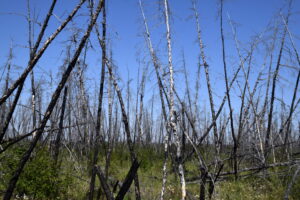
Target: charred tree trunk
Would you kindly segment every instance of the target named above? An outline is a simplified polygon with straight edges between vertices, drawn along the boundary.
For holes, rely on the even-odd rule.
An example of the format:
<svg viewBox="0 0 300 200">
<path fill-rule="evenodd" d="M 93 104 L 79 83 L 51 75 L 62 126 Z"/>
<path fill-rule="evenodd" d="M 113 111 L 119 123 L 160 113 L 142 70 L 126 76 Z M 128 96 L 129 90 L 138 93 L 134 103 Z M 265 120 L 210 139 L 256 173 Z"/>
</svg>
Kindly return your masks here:
<svg viewBox="0 0 300 200">
<path fill-rule="evenodd" d="M 92 164 L 92 171 L 90 183 L 89 200 L 93 200 L 95 184 L 96 167 L 98 160 L 98 156 L 100 149 L 100 132 L 101 128 L 102 110 L 103 99 L 104 85 L 105 78 L 106 52 L 106 13 L 105 0 L 103 0 L 103 10 L 102 15 L 103 13 L 102 30 L 102 40 L 100 40 L 100 35 L 98 29 L 96 28 L 97 33 L 99 42 L 102 49 L 102 59 L 101 76 L 99 93 L 98 106 L 97 115 L 97 119 L 95 131 L 96 132 L 95 137 L 94 152 Z"/>
<path fill-rule="evenodd" d="M 25 165 L 30 157 L 38 141 L 41 137 L 43 133 L 45 127 L 47 123 L 56 104 L 62 90 L 71 72 L 75 66 L 77 62 L 77 60 L 87 40 L 88 39 L 96 21 L 101 10 L 103 5 L 103 1 L 101 0 L 100 0 L 96 10 L 84 35 L 82 38 L 80 43 L 71 61 L 63 75 L 61 80 L 58 86 L 55 91 L 47 108 L 43 119 L 34 139 L 33 140 L 29 148 L 22 157 L 18 166 L 11 179 L 10 180 L 5 194 L 3 200 L 7 200 L 11 199 L 14 190 L 17 182 L 23 170 Z"/>
</svg>

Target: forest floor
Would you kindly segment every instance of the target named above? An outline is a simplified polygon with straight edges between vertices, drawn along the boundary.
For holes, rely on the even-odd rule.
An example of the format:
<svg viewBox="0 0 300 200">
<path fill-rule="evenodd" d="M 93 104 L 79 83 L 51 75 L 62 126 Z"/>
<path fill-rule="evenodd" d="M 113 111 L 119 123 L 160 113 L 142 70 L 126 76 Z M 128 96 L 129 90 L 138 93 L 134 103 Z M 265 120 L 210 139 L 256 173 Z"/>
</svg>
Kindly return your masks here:
<svg viewBox="0 0 300 200">
<path fill-rule="evenodd" d="M 53 162 L 49 147 L 39 147 L 34 156 L 28 164 L 18 182 L 14 195 L 20 197 L 25 196 L 31 199 L 85 199 L 89 189 L 90 169 L 90 163 L 88 157 L 92 155 L 83 156 L 69 149 L 65 148 L 60 155 L 60 170 L 58 171 L 53 168 Z M 215 190 L 212 199 L 219 200 L 256 200 L 264 200 L 283 199 L 284 193 L 296 167 L 281 167 L 267 170 L 267 175 L 262 172 L 251 174 L 249 172 L 241 174 L 238 180 L 234 180 L 234 177 L 222 177 L 215 184 Z M 143 147 L 138 149 L 138 157 L 141 162 L 138 172 L 140 184 L 142 199 L 150 200 L 159 199 L 162 182 L 162 176 L 163 154 L 152 147 Z M 112 191 L 117 182 L 122 183 L 131 165 L 129 154 L 125 145 L 120 145 L 114 149 L 111 159 L 108 182 Z M 17 147 L 13 147 L 0 155 L 0 198 L 7 186 L 9 179 L 17 165 L 20 157 L 26 148 L 28 144 L 22 144 Z M 200 187 L 199 181 L 190 181 L 195 177 L 199 176 L 198 164 L 196 159 L 190 159 L 185 164 L 185 175 L 187 182 L 187 191 L 189 199 L 199 199 L 199 193 Z M 165 199 L 172 200 L 180 199 L 180 192 L 179 178 L 174 172 L 171 161 L 168 164 L 168 175 Z M 292 188 L 290 195 L 290 199 L 295 200 L 300 199 L 300 179 L 299 176 Z M 134 189 L 133 183 L 125 198 L 126 200 L 134 199 Z M 99 165 L 104 168 L 105 162 L 104 151 L 100 157 Z M 223 171 L 232 171 L 229 167 L 225 165 Z M 96 185 L 99 189 L 99 183 L 97 179 Z M 116 187 L 116 192 L 118 191 L 118 187 Z"/>
</svg>

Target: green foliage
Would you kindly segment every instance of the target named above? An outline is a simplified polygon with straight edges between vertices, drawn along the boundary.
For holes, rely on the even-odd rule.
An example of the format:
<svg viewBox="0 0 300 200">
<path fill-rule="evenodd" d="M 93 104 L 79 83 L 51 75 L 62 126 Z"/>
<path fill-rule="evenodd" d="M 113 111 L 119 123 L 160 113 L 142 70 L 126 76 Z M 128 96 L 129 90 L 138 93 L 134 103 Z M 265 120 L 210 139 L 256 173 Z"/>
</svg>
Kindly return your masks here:
<svg viewBox="0 0 300 200">
<path fill-rule="evenodd" d="M 159 154 L 153 148 L 149 147 L 147 148 L 143 148 L 139 149 L 138 157 L 141 162 L 140 170 L 143 171 L 148 172 L 152 170 L 156 171 L 157 172 L 156 170 L 161 171 L 163 164 L 163 158 L 162 154 L 163 153 Z"/>
<path fill-rule="evenodd" d="M 285 180 L 281 178 L 276 175 L 271 175 L 267 178 L 255 177 L 245 179 L 241 179 L 237 181 L 233 180 L 219 183 L 217 186 L 216 195 L 215 193 L 216 198 L 214 199 L 235 200 L 243 199 L 248 200 L 265 200 L 282 199 L 286 188 Z M 289 199 L 297 199 L 296 193 L 292 193 Z M 297 187 L 295 184 L 293 188 Z M 299 185 L 297 190 L 299 191 Z"/>
<path fill-rule="evenodd" d="M 27 164 L 17 184 L 15 194 L 20 196 L 24 193 L 32 199 L 85 199 L 89 188 L 90 172 L 90 162 L 87 157 L 80 159 L 75 159 L 77 153 L 73 152 L 75 157 L 70 156 L 70 152 L 61 150 L 60 155 L 61 163 L 58 169 L 54 166 L 52 157 L 47 149 L 38 147 L 39 150 L 35 153 Z M 212 199 L 219 200 L 235 200 L 241 199 L 250 200 L 254 199 L 261 200 L 281 199 L 290 180 L 293 173 L 292 169 L 287 176 L 287 167 L 279 167 L 275 169 L 269 169 L 267 178 L 263 178 L 263 174 L 257 174 L 246 177 L 249 172 L 242 173 L 240 178 L 236 181 L 232 178 L 216 183 L 215 192 Z M 161 191 L 162 177 L 162 168 L 164 159 L 162 151 L 158 151 L 155 147 L 142 147 L 137 147 L 137 155 L 142 164 L 138 170 L 142 200 L 158 199 Z M 0 155 L 0 191 L 5 191 L 9 181 L 28 145 L 23 143 L 11 149 Z M 127 146 L 117 145 L 112 152 L 111 163 L 109 170 L 109 184 L 111 188 L 116 181 L 123 181 L 131 165 L 130 155 Z M 168 176 L 165 199 L 180 199 L 180 188 L 179 177 L 173 172 L 171 160 L 169 159 L 167 167 L 168 171 Z M 187 179 L 192 177 L 199 176 L 199 170 L 198 161 L 195 157 L 185 162 L 185 175 Z M 292 188 L 290 196 L 290 200 L 295 200 L 299 199 L 300 193 L 300 180 L 299 176 Z M 187 190 L 194 198 L 199 199 L 199 183 L 187 183 Z M 135 199 L 133 184 L 124 199 Z M 105 167 L 105 160 L 104 151 L 99 154 L 99 166 Z M 232 170 L 227 162 L 224 170 Z M 96 179 L 96 189 L 100 187 L 99 179 Z"/>
<path fill-rule="evenodd" d="M 300 176 L 298 173 L 298 177 L 295 182 L 292 188 L 290 196 L 291 197 L 296 200 L 298 198 L 299 200 L 300 196 Z"/>
<path fill-rule="evenodd" d="M 54 167 L 54 163 L 50 154 L 47 149 L 39 149 L 26 165 L 17 183 L 15 191 L 16 195 L 21 196 L 26 195 L 33 199 L 55 199 L 64 198 L 69 185 L 72 183 L 72 178 L 67 174 L 61 174 L 61 172 Z M 1 190 L 6 187 L 19 162 L 22 155 L 25 151 L 25 146 L 19 146 L 5 153 L 5 157 L 9 155 L 10 159 L 3 159 L 6 161 L 1 164 L 0 168 L 3 173 L 3 179 L 0 180 L 0 186 Z"/>
</svg>

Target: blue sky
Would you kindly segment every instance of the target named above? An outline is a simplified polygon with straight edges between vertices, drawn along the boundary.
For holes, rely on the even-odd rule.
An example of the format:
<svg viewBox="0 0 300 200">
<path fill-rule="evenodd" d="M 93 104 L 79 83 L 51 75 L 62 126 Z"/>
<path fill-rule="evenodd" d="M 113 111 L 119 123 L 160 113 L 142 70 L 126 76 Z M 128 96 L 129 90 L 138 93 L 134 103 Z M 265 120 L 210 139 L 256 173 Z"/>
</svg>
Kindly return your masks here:
<svg viewBox="0 0 300 200">
<path fill-rule="evenodd" d="M 131 86 L 134 91 L 138 67 L 137 58 L 138 53 L 143 56 L 147 56 L 148 54 L 142 34 L 144 30 L 142 23 L 141 15 L 137 0 L 107 0 L 107 24 L 112 46 L 114 58 L 118 66 L 118 71 L 123 83 L 127 81 L 127 68 L 130 76 L 133 81 Z M 226 14 L 230 15 L 231 19 L 238 24 L 237 29 L 238 38 L 243 46 L 249 42 L 252 36 L 263 31 L 268 23 L 272 21 L 276 13 L 282 8 L 284 14 L 286 10 L 286 0 L 224 0 L 225 35 L 228 60 L 231 72 L 236 68 L 237 55 L 232 38 L 231 29 Z M 179 90 L 184 91 L 183 78 L 181 71 L 182 63 L 181 51 L 185 51 L 186 64 L 190 78 L 190 86 L 194 87 L 195 78 L 199 49 L 196 39 L 196 28 L 190 0 L 170 0 L 172 41 L 173 49 L 173 64 L 177 71 L 175 83 Z M 2 0 L 0 10 L 0 23 L 2 27 L 0 34 L 0 63 L 3 67 L 12 39 L 14 46 L 15 64 L 24 68 L 28 61 L 28 50 L 23 47 L 27 45 L 28 33 L 26 19 L 18 14 L 27 14 L 26 0 Z M 224 92 L 223 69 L 221 62 L 221 47 L 218 12 L 219 6 L 217 0 L 198 0 L 198 7 L 201 28 L 212 79 L 213 87 L 217 100 L 223 96 Z M 166 55 L 165 26 L 157 1 L 149 0 L 144 0 L 146 15 L 149 23 L 154 45 L 159 54 L 163 64 L 166 64 Z M 70 34 L 70 30 L 65 30 L 57 39 L 46 52 L 44 57 L 40 61 L 35 71 L 40 77 L 48 78 L 45 72 L 51 71 L 55 76 L 64 58 L 64 42 Z M 87 73 L 90 83 L 99 82 L 100 66 L 100 60 L 101 56 L 99 46 L 94 37 L 90 38 L 96 48 L 88 56 L 89 67 Z M 58 0 L 54 13 L 63 19 L 71 11 L 78 1 L 64 0 Z M 31 6 L 39 16 L 39 21 L 42 21 L 51 1 L 47 0 L 31 0 Z M 293 14 L 290 25 L 291 32 L 299 36 L 299 21 L 300 1 L 295 0 L 293 4 Z M 153 71 L 154 66 L 150 65 L 149 81 L 146 88 L 146 93 L 151 95 L 156 82 L 150 80 L 156 80 Z M 85 29 L 88 19 L 84 16 L 78 16 L 75 20 L 77 26 Z M 50 35 L 60 23 L 56 18 L 52 18 L 46 36 Z M 255 69 L 260 69 L 262 56 L 257 56 L 256 60 L 259 64 L 253 68 L 253 79 L 256 78 Z M 206 89 L 204 82 L 205 78 L 202 69 L 201 78 L 201 91 L 204 95 Z M 299 51 L 300 48 L 299 39 L 294 38 Z M 87 10 L 85 5 L 80 14 L 86 14 Z M 287 76 L 291 76 L 292 72 L 284 70 Z M 205 93 L 202 100 L 207 98 Z M 148 56 L 145 61 L 149 61 Z"/>
</svg>

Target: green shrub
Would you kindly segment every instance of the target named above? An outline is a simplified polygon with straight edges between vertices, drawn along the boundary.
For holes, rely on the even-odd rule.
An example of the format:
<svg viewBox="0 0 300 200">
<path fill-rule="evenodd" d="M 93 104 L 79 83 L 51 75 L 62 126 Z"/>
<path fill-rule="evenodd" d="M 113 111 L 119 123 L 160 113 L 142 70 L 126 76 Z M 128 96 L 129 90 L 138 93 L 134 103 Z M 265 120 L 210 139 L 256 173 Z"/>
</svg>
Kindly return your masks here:
<svg viewBox="0 0 300 200">
<path fill-rule="evenodd" d="M 17 183 L 15 190 L 15 194 L 19 196 L 25 195 L 33 199 L 57 199 L 64 198 L 67 193 L 68 185 L 72 184 L 72 178 L 67 174 L 60 174 L 62 172 L 53 167 L 53 160 L 50 154 L 47 149 L 40 149 L 27 163 Z M 4 157 L 9 156 L 10 159 L 2 159 L 5 161 L 0 165 L 0 169 L 3 174 L 3 179 L 0 180 L 0 188 L 3 189 L 7 186 L 10 179 L 15 170 L 19 163 L 21 157 L 26 149 L 24 145 L 17 147 L 5 153 Z"/>
</svg>

